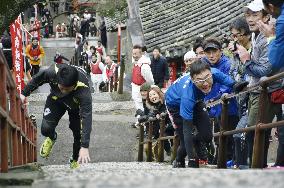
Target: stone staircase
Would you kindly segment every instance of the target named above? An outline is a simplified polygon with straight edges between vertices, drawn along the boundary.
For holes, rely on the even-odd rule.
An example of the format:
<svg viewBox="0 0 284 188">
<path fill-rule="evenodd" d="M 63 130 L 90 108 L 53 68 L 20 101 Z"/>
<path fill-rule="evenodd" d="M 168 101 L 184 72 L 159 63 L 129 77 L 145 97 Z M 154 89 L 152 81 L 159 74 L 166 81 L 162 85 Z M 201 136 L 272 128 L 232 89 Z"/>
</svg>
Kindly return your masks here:
<svg viewBox="0 0 284 188">
<path fill-rule="evenodd" d="M 42 66 L 49 66 L 53 64 L 54 64 L 54 57 L 56 53 L 57 52 L 58 52 L 70 60 L 74 56 L 75 50 L 75 38 L 71 38 L 65 37 L 67 38 L 50 38 L 46 39 L 46 38 L 41 39 L 41 45 L 44 49 L 45 53 L 45 55 L 42 61 Z M 87 39 L 89 43 L 89 46 L 96 45 L 98 40 L 98 38 L 96 37 L 90 37 Z"/>
</svg>

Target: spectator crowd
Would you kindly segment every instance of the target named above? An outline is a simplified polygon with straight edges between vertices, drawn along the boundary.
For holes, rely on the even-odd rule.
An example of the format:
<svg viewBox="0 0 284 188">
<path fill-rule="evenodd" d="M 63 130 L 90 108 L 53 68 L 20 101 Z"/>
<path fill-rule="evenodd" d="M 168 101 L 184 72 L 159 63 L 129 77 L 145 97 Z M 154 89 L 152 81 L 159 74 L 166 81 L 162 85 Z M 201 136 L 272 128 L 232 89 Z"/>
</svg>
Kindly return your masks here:
<svg viewBox="0 0 284 188">
<path fill-rule="evenodd" d="M 213 138 L 213 132 L 220 132 L 222 104 L 208 108 L 206 104 L 219 99 L 231 93 L 239 93 L 247 87 L 256 86 L 261 81 L 283 71 L 284 63 L 284 0 L 273 1 L 269 0 L 253 0 L 243 8 L 243 15 L 231 21 L 229 29 L 231 35 L 220 38 L 212 37 L 197 37 L 192 49 L 184 55 L 185 72 L 172 85 L 168 85 L 169 73 L 167 59 L 161 55 L 160 47 L 154 47 L 151 59 L 146 52 L 145 47 L 134 45 L 132 52 L 133 57 L 132 84 L 132 98 L 135 104 L 137 121 L 132 127 L 138 127 L 141 123 L 146 125 L 145 136 L 149 130 L 147 120 L 150 117 L 160 118 L 160 113 L 167 112 L 165 135 L 178 135 L 180 142 L 176 158 L 173 163 L 173 168 L 182 168 L 187 167 L 198 168 L 200 164 L 217 164 L 219 142 Z M 252 90 L 229 100 L 228 123 L 230 130 L 254 126 L 259 122 L 259 112 L 260 90 Z M 235 134 L 229 137 L 226 145 L 227 149 L 227 167 L 238 168 L 251 167 L 255 133 L 253 132 Z M 267 100 L 263 102 L 266 108 L 266 123 L 283 120 L 282 105 L 284 101 L 283 83 L 281 79 L 270 84 L 268 88 Z M 276 160 L 273 166 L 284 166 L 284 127 L 278 127 L 275 134 L 279 140 Z M 272 129 L 265 129 L 265 136 L 263 169 L 269 166 L 267 160 L 269 146 L 272 136 Z M 159 135 L 159 120 L 153 124 L 153 138 L 157 139 Z M 166 152 L 170 156 L 172 143 L 167 141 L 164 146 Z M 185 162 L 186 156 L 188 161 L 187 166 Z M 153 149 L 155 157 L 155 143 Z"/>
</svg>

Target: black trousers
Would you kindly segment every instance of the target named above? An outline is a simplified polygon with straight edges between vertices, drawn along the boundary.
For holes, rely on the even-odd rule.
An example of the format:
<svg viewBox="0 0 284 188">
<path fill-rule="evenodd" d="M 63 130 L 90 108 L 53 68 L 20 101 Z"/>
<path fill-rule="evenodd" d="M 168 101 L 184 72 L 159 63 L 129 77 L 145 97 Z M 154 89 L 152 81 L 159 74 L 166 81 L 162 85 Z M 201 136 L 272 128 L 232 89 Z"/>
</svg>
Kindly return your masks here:
<svg viewBox="0 0 284 188">
<path fill-rule="evenodd" d="M 33 76 L 39 72 L 40 68 L 40 66 L 38 65 L 31 65 L 32 69 L 31 70 L 31 76 Z"/>
<path fill-rule="evenodd" d="M 235 137 L 234 139 L 235 157 L 235 164 L 239 167 L 241 165 L 247 165 L 247 161 L 248 157 L 247 152 L 247 145 L 246 140 L 243 139 L 239 137 Z"/>
<path fill-rule="evenodd" d="M 186 120 L 184 120 L 183 129 L 184 139 L 186 151 L 187 154 L 189 159 L 197 158 L 202 156 L 197 156 L 199 152 L 198 151 L 194 151 L 194 146 L 195 146 L 202 150 L 202 149 L 198 147 L 202 147 L 197 143 L 209 143 L 211 142 L 213 137 L 212 128 L 207 110 L 206 109 L 206 105 L 201 101 L 195 104 L 193 111 L 193 119 L 192 124 L 185 122 L 189 122 Z"/>
<path fill-rule="evenodd" d="M 69 119 L 69 123 L 70 121 L 69 127 L 72 131 L 74 140 L 73 145 L 73 160 L 77 160 L 79 156 L 79 151 L 81 147 L 81 121 L 79 113 L 79 109 L 71 109 L 66 105 L 66 101 L 61 101 L 60 99 L 54 100 L 50 94 L 47 98 L 45 106 L 43 115 L 43 119 L 41 127 L 41 132 L 43 136 L 48 137 L 52 139 L 56 139 L 56 134 L 55 130 L 57 126 L 59 121 L 65 113 L 67 111 L 68 111 Z"/>
</svg>

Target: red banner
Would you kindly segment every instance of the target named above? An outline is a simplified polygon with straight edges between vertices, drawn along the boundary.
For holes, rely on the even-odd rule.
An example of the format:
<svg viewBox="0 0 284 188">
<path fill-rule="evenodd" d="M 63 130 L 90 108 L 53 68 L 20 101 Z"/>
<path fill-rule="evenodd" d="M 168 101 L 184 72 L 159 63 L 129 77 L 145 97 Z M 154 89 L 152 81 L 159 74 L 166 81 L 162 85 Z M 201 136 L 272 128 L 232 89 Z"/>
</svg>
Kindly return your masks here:
<svg viewBox="0 0 284 188">
<path fill-rule="evenodd" d="M 21 20 L 20 15 L 15 21 L 15 22 L 11 24 L 10 29 L 12 45 L 12 49 L 13 63 L 14 71 L 16 80 L 16 84 L 18 92 L 21 93 L 21 91 L 23 88 L 23 83 L 22 79 L 24 75 L 23 74 L 23 57 L 22 38 L 21 24 Z"/>
</svg>

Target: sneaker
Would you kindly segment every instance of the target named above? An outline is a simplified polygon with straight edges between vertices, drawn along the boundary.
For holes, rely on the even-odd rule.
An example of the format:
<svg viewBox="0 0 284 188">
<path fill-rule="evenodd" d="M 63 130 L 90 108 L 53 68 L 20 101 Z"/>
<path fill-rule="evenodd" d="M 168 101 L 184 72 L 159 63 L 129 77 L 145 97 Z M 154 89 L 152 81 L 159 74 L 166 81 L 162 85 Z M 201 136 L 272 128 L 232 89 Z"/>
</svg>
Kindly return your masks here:
<svg viewBox="0 0 284 188">
<path fill-rule="evenodd" d="M 174 168 L 185 168 L 185 161 L 180 162 L 175 160 L 174 159 L 172 166 Z"/>
<path fill-rule="evenodd" d="M 79 163 L 75 160 L 71 159 L 69 160 L 70 168 L 71 169 L 75 169 L 80 167 Z"/>
<path fill-rule="evenodd" d="M 47 158 L 50 154 L 53 146 L 55 142 L 55 140 L 53 140 L 48 137 L 47 137 L 44 141 L 42 145 L 41 144 L 40 152 L 40 156 L 44 158 Z"/>
<path fill-rule="evenodd" d="M 197 159 L 189 159 L 188 163 L 188 167 L 191 168 L 199 168 L 199 160 Z"/>
</svg>

